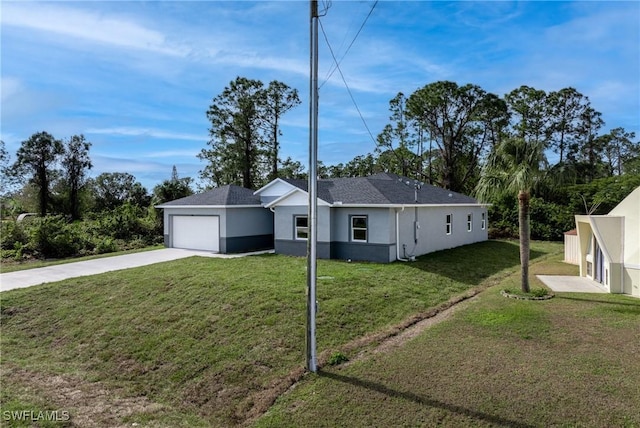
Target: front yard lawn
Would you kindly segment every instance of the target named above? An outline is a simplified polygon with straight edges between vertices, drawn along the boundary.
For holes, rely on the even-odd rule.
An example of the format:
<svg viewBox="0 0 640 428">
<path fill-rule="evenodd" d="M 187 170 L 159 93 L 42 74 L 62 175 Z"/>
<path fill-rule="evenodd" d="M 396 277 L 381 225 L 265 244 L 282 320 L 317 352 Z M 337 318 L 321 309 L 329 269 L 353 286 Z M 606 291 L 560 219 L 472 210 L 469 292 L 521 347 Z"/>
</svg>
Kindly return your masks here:
<svg viewBox="0 0 640 428">
<path fill-rule="evenodd" d="M 499 292 L 503 287 L 516 285 L 519 273 L 468 301 L 448 320 L 425 331 L 414 340 L 391 352 L 374 353 L 367 358 L 344 366 L 326 367 L 316 376 L 307 376 L 294 390 L 280 398 L 276 405 L 257 423 L 258 427 L 421 426 L 586 427 L 640 427 L 640 299 L 620 295 L 560 293 L 548 301 L 525 301 L 502 297 Z M 532 266 L 532 273 L 565 274 L 576 268 L 548 259 Z"/>
<path fill-rule="evenodd" d="M 4 409 L 69 410 L 72 419 L 84 426 L 110 426 L 137 423 L 158 426 L 226 426 L 242 424 L 265 409 L 282 390 L 283 379 L 297 379 L 303 368 L 305 351 L 306 259 L 267 255 L 237 259 L 193 258 L 1 293 L 2 348 L 0 401 Z M 495 284 L 519 268 L 517 243 L 490 241 L 424 256 L 414 263 L 374 264 L 319 260 L 317 336 L 319 352 L 348 349 L 355 353 L 354 342 L 365 348 L 372 343 L 356 339 L 386 331 L 470 290 Z M 562 250 L 559 244 L 533 243 L 532 260 L 543 259 Z M 2 421 L 17 426 L 16 421 Z"/>
</svg>

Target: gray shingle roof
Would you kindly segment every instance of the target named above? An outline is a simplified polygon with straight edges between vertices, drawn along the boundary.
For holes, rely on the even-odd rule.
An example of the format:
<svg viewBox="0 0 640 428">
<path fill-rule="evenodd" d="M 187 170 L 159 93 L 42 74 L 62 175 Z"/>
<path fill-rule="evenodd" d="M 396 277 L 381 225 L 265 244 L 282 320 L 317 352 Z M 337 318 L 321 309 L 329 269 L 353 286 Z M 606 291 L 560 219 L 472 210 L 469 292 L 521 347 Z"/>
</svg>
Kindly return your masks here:
<svg viewBox="0 0 640 428">
<path fill-rule="evenodd" d="M 227 185 L 201 193 L 196 194 L 162 204 L 158 207 L 169 206 L 221 206 L 254 205 L 261 205 L 260 198 L 254 195 L 252 190 L 234 185 Z"/>
<path fill-rule="evenodd" d="M 345 204 L 416 204 L 414 180 L 389 173 L 380 173 L 367 177 L 353 177 L 318 180 L 318 197 L 329 203 L 341 202 Z M 468 196 L 424 183 L 417 192 L 417 204 L 478 204 L 477 200 Z M 307 191 L 307 182 L 303 180 L 284 180 L 302 190 Z"/>
</svg>

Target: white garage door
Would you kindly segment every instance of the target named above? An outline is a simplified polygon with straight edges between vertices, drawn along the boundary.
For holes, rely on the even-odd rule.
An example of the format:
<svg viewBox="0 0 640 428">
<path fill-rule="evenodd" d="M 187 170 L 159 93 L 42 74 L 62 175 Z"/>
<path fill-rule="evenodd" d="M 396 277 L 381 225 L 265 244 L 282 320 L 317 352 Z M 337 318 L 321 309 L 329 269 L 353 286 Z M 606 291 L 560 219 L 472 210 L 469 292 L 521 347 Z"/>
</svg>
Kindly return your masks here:
<svg viewBox="0 0 640 428">
<path fill-rule="evenodd" d="M 172 247 L 177 248 L 214 251 L 219 251 L 219 216 L 172 216 Z"/>
</svg>

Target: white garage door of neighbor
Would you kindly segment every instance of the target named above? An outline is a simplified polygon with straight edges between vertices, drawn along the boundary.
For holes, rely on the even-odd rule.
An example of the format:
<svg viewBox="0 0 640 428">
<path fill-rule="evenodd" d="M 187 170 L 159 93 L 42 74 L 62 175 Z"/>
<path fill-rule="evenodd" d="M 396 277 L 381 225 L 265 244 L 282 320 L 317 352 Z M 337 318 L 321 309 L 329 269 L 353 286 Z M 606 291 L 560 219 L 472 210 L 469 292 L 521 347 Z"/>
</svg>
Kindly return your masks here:
<svg viewBox="0 0 640 428">
<path fill-rule="evenodd" d="M 199 250 L 219 251 L 219 216 L 172 216 L 172 247 L 179 248 Z"/>
</svg>

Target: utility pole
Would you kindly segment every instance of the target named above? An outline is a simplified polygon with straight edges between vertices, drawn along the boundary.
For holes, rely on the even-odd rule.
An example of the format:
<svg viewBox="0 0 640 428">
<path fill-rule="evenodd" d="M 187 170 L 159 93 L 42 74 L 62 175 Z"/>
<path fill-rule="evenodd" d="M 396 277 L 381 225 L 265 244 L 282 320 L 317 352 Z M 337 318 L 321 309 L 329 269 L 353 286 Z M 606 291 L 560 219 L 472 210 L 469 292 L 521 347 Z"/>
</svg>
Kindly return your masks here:
<svg viewBox="0 0 640 428">
<path fill-rule="evenodd" d="M 317 373 L 316 338 L 316 313 L 317 309 L 316 294 L 317 270 L 317 166 L 318 132 L 318 7 L 317 0 L 310 0 L 310 106 L 309 125 L 310 129 L 309 148 L 309 166 L 308 189 L 309 200 L 308 209 L 307 273 L 307 321 L 306 342 L 307 368 L 310 372 Z"/>
</svg>

